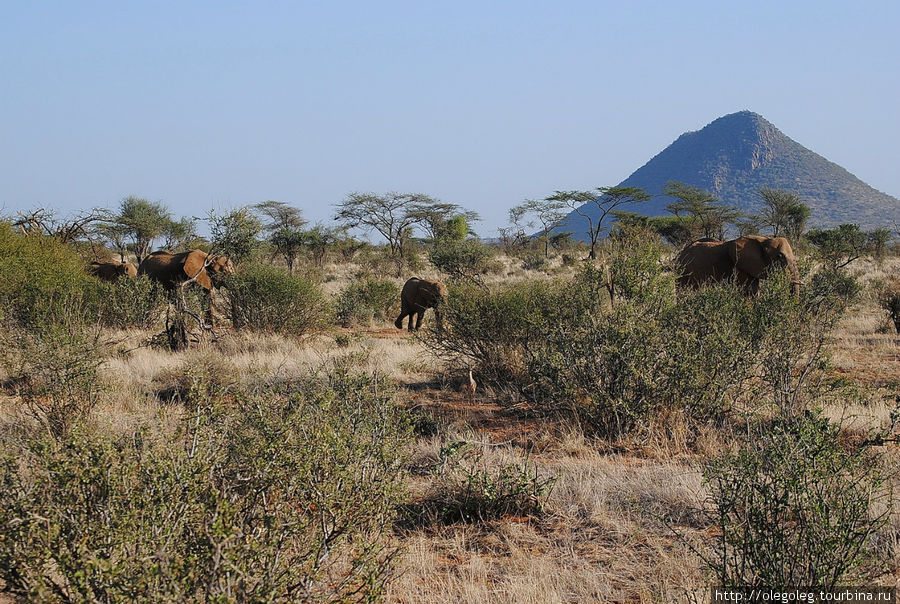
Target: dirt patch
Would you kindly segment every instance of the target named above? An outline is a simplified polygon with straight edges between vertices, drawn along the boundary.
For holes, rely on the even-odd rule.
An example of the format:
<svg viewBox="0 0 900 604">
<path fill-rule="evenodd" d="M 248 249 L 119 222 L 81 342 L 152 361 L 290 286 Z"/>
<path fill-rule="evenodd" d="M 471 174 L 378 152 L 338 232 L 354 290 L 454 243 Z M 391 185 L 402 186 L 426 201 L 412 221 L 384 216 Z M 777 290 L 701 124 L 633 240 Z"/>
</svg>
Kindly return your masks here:
<svg viewBox="0 0 900 604">
<path fill-rule="evenodd" d="M 507 442 L 528 447 L 536 434 L 546 431 L 548 427 L 560 421 L 553 418 L 540 416 L 524 405 L 507 406 L 499 404 L 496 400 L 489 397 L 476 395 L 474 401 L 467 394 L 433 387 L 420 388 L 415 385 L 407 385 L 410 389 L 411 395 L 407 404 L 408 408 L 427 412 L 440 422 L 449 425 L 465 425 L 477 433 L 479 438 L 487 442 Z"/>
</svg>

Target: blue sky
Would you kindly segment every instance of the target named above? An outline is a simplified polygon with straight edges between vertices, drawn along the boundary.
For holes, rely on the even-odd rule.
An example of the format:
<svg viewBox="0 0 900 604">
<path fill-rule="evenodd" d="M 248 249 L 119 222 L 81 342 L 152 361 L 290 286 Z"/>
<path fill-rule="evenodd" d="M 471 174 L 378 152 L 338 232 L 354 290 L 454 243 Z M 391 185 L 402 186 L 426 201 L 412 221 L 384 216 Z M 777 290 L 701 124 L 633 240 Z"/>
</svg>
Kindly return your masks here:
<svg viewBox="0 0 900 604">
<path fill-rule="evenodd" d="M 96 206 L 114 207 L 128 194 L 165 202 L 176 215 L 192 215 L 272 199 L 300 206 L 310 221 L 330 220 L 333 204 L 354 191 L 425 193 L 479 212 L 484 220 L 475 230 L 488 237 L 506 222 L 508 208 L 528 198 L 543 198 L 556 190 L 615 185 L 687 130 L 696 130 L 723 115 L 748 108 L 762 115 L 794 140 L 844 167 L 879 190 L 900 198 L 896 148 L 900 135 L 900 34 L 900 1 L 611 2 L 603 1 L 509 2 L 227 2 L 47 2 L 4 2 L 0 17 L 0 215 L 45 206 L 64 214 Z"/>
</svg>

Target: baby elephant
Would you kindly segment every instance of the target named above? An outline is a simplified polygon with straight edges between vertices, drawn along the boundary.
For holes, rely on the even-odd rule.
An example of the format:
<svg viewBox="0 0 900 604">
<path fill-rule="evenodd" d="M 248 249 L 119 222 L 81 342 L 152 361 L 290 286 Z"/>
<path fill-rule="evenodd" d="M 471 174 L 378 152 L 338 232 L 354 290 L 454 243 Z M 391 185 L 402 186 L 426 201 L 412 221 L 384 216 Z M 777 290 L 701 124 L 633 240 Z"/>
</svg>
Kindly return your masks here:
<svg viewBox="0 0 900 604">
<path fill-rule="evenodd" d="M 441 312 L 438 306 L 441 301 L 447 297 L 447 291 L 445 286 L 442 282 L 422 279 L 413 276 L 404 285 L 401 292 L 401 314 L 394 323 L 397 328 L 402 329 L 403 319 L 409 315 L 408 331 L 418 330 L 421 325 L 424 312 L 428 308 L 434 308 L 437 321 L 441 322 Z M 413 325 L 413 316 L 416 316 L 415 329 Z"/>
<path fill-rule="evenodd" d="M 114 282 L 123 277 L 134 278 L 137 274 L 137 269 L 134 264 L 127 262 L 110 261 L 112 262 L 92 262 L 89 268 L 89 273 L 102 280 L 110 282 Z"/>
</svg>

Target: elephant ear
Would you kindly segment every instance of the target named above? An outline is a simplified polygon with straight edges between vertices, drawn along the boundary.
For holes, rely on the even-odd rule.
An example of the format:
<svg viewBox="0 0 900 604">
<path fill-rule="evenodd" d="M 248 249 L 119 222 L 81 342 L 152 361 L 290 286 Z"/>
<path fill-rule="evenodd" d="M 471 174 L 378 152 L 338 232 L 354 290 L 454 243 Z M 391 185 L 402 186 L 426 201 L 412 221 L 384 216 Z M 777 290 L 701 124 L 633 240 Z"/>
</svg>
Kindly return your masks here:
<svg viewBox="0 0 900 604">
<path fill-rule="evenodd" d="M 728 253 L 735 268 L 757 279 L 763 277 L 768 264 L 767 258 L 763 249 L 762 244 L 756 237 L 744 236 L 727 243 Z"/>
<path fill-rule="evenodd" d="M 204 266 L 207 258 L 207 254 L 200 250 L 193 250 L 186 255 L 184 262 L 183 269 L 188 279 L 193 279 L 206 290 L 212 290 L 212 284 L 208 274 Z"/>
</svg>

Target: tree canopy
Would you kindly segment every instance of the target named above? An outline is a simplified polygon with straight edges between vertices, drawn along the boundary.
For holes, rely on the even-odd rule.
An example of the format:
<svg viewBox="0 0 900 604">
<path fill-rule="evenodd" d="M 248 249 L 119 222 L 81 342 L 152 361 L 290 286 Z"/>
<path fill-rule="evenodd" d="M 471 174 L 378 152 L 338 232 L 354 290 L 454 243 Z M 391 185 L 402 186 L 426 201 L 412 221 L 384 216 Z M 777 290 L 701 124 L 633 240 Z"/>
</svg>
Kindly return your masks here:
<svg viewBox="0 0 900 604">
<path fill-rule="evenodd" d="M 119 213 L 113 220 L 120 228 L 126 239 L 130 239 L 138 264 L 150 253 L 154 241 L 162 236 L 172 221 L 171 215 L 167 207 L 160 202 L 154 202 L 133 196 L 129 196 L 122 200 Z"/>
<path fill-rule="evenodd" d="M 672 181 L 667 184 L 664 189 L 664 194 L 673 197 L 678 200 L 667 205 L 667 210 L 676 216 L 690 234 L 692 239 L 703 237 L 719 239 L 724 239 L 727 225 L 734 224 L 743 215 L 740 211 L 732 206 L 728 206 L 709 192 L 700 188 L 683 183 Z"/>
<path fill-rule="evenodd" d="M 544 201 L 553 202 L 560 202 L 572 209 L 575 213 L 587 219 L 589 226 L 590 251 L 588 256 L 592 259 L 596 258 L 596 244 L 606 228 L 603 223 L 606 218 L 621 205 L 629 203 L 639 203 L 648 200 L 652 197 L 639 187 L 614 186 L 612 187 L 598 187 L 591 191 L 557 191 L 551 196 L 547 197 Z M 584 207 L 591 204 L 598 209 L 593 211 Z"/>
<path fill-rule="evenodd" d="M 455 204 L 442 202 L 427 195 L 419 193 L 402 193 L 390 192 L 382 195 L 371 193 L 352 193 L 336 205 L 337 211 L 335 219 L 348 228 L 360 228 L 371 231 L 375 230 L 387 240 L 392 256 L 402 256 L 407 242 L 412 235 L 415 226 L 420 226 L 434 239 L 439 237 L 455 215 L 462 215 L 467 221 L 479 218 L 476 213 L 464 210 Z"/>
<path fill-rule="evenodd" d="M 558 227 L 566 214 L 564 210 L 566 203 L 562 200 L 548 198 L 543 200 L 527 200 L 509 209 L 510 220 L 521 232 L 523 224 L 533 226 L 535 221 L 541 225 L 539 236 L 544 242 L 544 253 L 545 257 L 549 256 L 550 237 L 553 230 Z"/>
<path fill-rule="evenodd" d="M 803 233 L 810 214 L 810 208 L 794 193 L 783 190 L 768 188 L 762 188 L 759 193 L 763 200 L 764 205 L 759 215 L 755 217 L 760 225 L 771 228 L 773 237 L 783 236 L 793 240 L 798 240 Z"/>
</svg>

